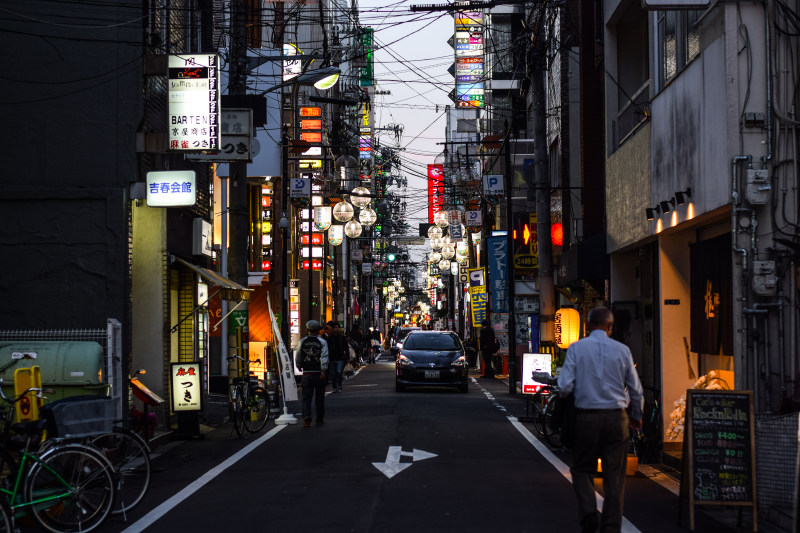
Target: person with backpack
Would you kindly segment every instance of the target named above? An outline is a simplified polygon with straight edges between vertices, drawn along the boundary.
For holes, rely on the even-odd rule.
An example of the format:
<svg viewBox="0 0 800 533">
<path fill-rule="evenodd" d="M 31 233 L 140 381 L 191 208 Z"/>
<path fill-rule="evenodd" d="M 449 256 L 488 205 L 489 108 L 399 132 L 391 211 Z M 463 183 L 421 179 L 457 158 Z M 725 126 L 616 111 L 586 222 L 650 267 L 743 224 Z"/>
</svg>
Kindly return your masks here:
<svg viewBox="0 0 800 533">
<path fill-rule="evenodd" d="M 330 330 L 327 337 L 330 363 L 329 367 L 331 376 L 330 377 L 333 393 L 341 393 L 344 374 L 344 368 L 349 358 L 349 346 L 347 340 L 341 331 L 339 322 L 332 320 L 326 324 L 326 329 Z"/>
<path fill-rule="evenodd" d="M 326 382 L 326 374 L 329 364 L 328 344 L 320 335 L 322 327 L 318 321 L 311 320 L 306 323 L 308 335 L 300 340 L 296 348 L 295 359 L 297 367 L 303 371 L 303 375 L 301 383 L 302 393 L 302 405 L 303 427 L 309 427 L 312 419 L 311 402 L 315 395 L 316 423 L 321 426 L 324 422 L 324 406 Z"/>
</svg>

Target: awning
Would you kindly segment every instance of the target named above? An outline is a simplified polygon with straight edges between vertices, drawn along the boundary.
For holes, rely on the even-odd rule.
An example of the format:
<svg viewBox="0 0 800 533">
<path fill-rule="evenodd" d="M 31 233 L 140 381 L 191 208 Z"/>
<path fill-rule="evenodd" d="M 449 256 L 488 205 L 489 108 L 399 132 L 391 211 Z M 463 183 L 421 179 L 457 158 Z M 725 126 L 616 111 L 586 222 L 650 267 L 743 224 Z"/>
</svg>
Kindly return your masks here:
<svg viewBox="0 0 800 533">
<path fill-rule="evenodd" d="M 250 301 L 252 289 L 247 288 L 209 269 L 192 264 L 177 257 L 177 261 L 194 271 L 211 284 L 219 287 L 221 298 L 226 300 L 243 301 Z"/>
</svg>

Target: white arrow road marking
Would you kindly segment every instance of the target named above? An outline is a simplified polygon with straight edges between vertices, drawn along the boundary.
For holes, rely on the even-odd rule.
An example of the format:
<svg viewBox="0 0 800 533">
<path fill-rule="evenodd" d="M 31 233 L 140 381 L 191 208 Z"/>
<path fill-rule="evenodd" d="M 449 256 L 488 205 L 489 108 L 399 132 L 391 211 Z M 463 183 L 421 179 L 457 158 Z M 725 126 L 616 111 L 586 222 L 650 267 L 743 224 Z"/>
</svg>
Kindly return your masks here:
<svg viewBox="0 0 800 533">
<path fill-rule="evenodd" d="M 376 462 L 372 463 L 375 467 L 390 479 L 396 474 L 409 467 L 416 461 L 437 457 L 437 454 L 415 449 L 411 452 L 403 452 L 401 446 L 390 446 L 387 453 L 386 461 L 382 463 Z M 401 463 L 401 456 L 411 457 L 413 462 Z"/>
</svg>

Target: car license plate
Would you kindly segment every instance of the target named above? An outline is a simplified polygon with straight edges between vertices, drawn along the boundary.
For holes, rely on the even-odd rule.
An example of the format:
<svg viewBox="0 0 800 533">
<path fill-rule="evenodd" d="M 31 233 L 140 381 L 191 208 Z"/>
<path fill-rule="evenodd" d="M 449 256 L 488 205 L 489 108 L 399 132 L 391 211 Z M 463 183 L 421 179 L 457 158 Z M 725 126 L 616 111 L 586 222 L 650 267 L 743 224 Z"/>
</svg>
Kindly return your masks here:
<svg viewBox="0 0 800 533">
<path fill-rule="evenodd" d="M 441 373 L 437 370 L 425 370 L 424 373 L 424 377 L 427 378 L 439 378 L 440 374 Z"/>
</svg>

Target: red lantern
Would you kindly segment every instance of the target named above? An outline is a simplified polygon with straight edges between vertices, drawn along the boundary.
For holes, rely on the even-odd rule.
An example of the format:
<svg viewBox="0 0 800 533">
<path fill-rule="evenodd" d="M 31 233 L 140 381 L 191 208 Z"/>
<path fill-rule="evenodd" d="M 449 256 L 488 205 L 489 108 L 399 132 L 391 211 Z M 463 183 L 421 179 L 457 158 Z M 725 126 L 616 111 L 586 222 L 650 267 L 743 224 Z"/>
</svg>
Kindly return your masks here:
<svg viewBox="0 0 800 533">
<path fill-rule="evenodd" d="M 551 240 L 553 246 L 563 246 L 563 225 L 560 223 L 553 223 L 551 227 Z"/>
</svg>

